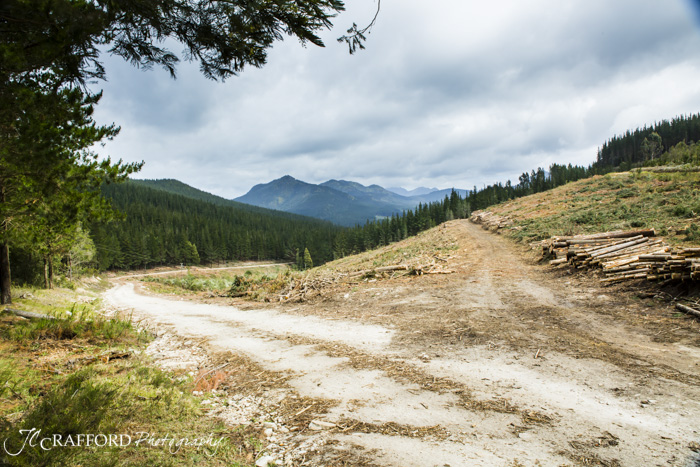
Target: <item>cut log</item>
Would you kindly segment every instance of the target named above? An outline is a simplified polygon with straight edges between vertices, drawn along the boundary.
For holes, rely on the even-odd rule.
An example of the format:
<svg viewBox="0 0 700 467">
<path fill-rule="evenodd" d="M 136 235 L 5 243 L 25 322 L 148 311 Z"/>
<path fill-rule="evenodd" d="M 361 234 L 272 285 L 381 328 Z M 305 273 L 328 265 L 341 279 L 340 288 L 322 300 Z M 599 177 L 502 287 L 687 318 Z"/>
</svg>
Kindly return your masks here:
<svg viewBox="0 0 700 467">
<path fill-rule="evenodd" d="M 358 271 L 349 274 L 349 277 L 354 277 L 385 272 L 396 271 L 401 270 L 408 271 L 410 266 L 404 265 L 395 265 L 393 266 L 388 266 Z"/>
<path fill-rule="evenodd" d="M 604 273 L 608 275 L 624 271 L 630 271 L 644 268 L 647 269 L 653 263 L 641 262 L 636 262 L 622 266 L 612 268 L 608 268 L 604 269 Z"/>
<path fill-rule="evenodd" d="M 643 236 L 639 235 L 638 236 L 616 240 L 606 239 L 600 244 L 591 246 L 583 249 L 586 253 L 591 253 L 599 252 L 600 250 L 615 246 L 624 244 L 634 240 L 638 240 L 644 238 Z"/>
<path fill-rule="evenodd" d="M 698 318 L 700 318 L 700 310 L 695 309 L 679 303 L 676 303 L 675 307 L 679 310 L 692 315 Z"/>
<path fill-rule="evenodd" d="M 607 283 L 617 282 L 636 279 L 646 279 L 648 271 L 640 272 L 644 270 L 642 270 L 634 274 L 629 274 L 616 276 L 600 280 L 602 281 L 600 282 Z"/>
<path fill-rule="evenodd" d="M 57 318 L 49 315 L 32 312 L 29 311 L 19 310 L 9 308 L 5 308 L 4 311 L 9 312 L 21 317 L 29 319 L 48 319 L 52 320 Z"/>
<path fill-rule="evenodd" d="M 649 255 L 640 255 L 639 257 L 640 261 L 646 261 L 665 262 L 671 259 L 672 255 L 670 254 L 651 254 Z"/>
<path fill-rule="evenodd" d="M 640 237 L 627 242 L 612 246 L 600 249 L 591 254 L 591 257 L 597 257 L 620 250 L 624 249 L 628 247 L 648 242 L 647 238 Z"/>
</svg>

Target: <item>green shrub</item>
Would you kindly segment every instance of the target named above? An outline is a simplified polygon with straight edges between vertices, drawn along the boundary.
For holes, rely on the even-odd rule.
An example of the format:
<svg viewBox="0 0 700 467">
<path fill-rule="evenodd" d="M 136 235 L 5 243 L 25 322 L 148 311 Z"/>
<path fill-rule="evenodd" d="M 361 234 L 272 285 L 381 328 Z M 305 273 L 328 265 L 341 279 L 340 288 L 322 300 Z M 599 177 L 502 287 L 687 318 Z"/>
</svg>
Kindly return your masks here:
<svg viewBox="0 0 700 467">
<path fill-rule="evenodd" d="M 639 193 L 636 189 L 630 188 L 625 188 L 618 191 L 617 196 L 619 198 L 628 198 L 633 197 L 639 195 Z"/>
<path fill-rule="evenodd" d="M 687 205 L 676 205 L 672 210 L 673 215 L 677 217 L 686 218 L 690 218 L 695 217 L 696 213 L 694 212 L 692 207 Z"/>
<path fill-rule="evenodd" d="M 698 224 L 694 223 L 689 226 L 689 227 L 687 231 L 687 240 L 690 241 L 696 242 L 700 241 L 700 227 Z"/>
</svg>

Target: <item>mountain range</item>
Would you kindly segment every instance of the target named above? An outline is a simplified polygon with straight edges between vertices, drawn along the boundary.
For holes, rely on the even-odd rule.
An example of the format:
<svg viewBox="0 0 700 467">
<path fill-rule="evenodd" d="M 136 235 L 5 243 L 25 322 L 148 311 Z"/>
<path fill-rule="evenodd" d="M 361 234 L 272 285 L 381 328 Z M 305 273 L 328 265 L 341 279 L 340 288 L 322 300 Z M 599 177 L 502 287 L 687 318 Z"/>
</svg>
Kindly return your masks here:
<svg viewBox="0 0 700 467">
<path fill-rule="evenodd" d="M 317 185 L 304 182 L 287 175 L 271 182 L 254 186 L 248 193 L 235 199 L 236 202 L 328 220 L 336 224 L 350 226 L 357 224 L 363 224 L 367 221 L 390 216 L 401 211 L 415 208 L 418 204 L 441 200 L 450 194 L 452 189 L 441 190 L 424 188 L 409 191 L 398 188 L 389 190 L 377 185 L 365 186 L 359 183 L 342 180 L 330 180 Z M 459 192 L 461 196 L 465 196 L 467 190 L 454 190 Z"/>
</svg>

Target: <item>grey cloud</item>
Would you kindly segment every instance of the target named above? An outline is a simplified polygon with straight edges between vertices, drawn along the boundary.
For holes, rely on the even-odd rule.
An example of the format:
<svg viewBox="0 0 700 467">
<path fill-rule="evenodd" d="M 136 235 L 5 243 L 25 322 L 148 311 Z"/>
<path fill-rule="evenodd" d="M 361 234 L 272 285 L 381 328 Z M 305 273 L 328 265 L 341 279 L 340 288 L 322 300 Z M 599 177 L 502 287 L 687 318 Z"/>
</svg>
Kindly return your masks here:
<svg viewBox="0 0 700 467">
<path fill-rule="evenodd" d="M 171 81 L 163 71 L 138 72 L 125 64 L 109 64 L 104 102 L 98 107 L 98 118 L 123 125 L 123 133 L 106 148 L 110 154 L 147 162 L 143 176 L 177 178 L 228 197 L 238 196 L 256 184 L 287 174 L 313 183 L 339 177 L 388 186 L 469 186 L 502 181 L 551 162 L 588 164 L 594 161 L 596 148 L 615 133 L 664 118 L 700 110 L 700 35 L 686 1 L 605 1 L 502 0 L 490 3 L 437 0 L 428 4 L 415 0 L 387 0 L 365 50 L 353 56 L 333 40 L 352 22 L 372 14 L 373 1 L 349 3 L 349 11 L 336 19 L 337 29 L 324 35 L 327 48 L 301 48 L 292 41 L 276 44 L 264 69 L 251 69 L 223 84 L 205 81 L 192 64 L 179 67 L 179 80 Z"/>
</svg>

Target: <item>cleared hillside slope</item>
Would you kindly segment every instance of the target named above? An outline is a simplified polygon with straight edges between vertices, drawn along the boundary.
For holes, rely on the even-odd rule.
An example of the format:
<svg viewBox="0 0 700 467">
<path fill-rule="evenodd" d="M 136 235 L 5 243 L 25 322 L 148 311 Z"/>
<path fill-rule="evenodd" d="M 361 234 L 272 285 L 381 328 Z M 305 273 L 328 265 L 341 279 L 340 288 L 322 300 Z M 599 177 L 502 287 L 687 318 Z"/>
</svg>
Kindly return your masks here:
<svg viewBox="0 0 700 467">
<path fill-rule="evenodd" d="M 653 228 L 671 244 L 688 246 L 700 243 L 700 173 L 690 172 L 658 173 L 636 170 L 632 172 L 613 173 L 574 182 L 552 190 L 525 197 L 490 207 L 489 211 L 502 216 L 510 216 L 516 224 L 513 228 L 504 230 L 505 234 L 524 241 L 535 241 L 558 235 L 586 234 L 620 229 L 625 230 L 645 228 Z"/>
</svg>

